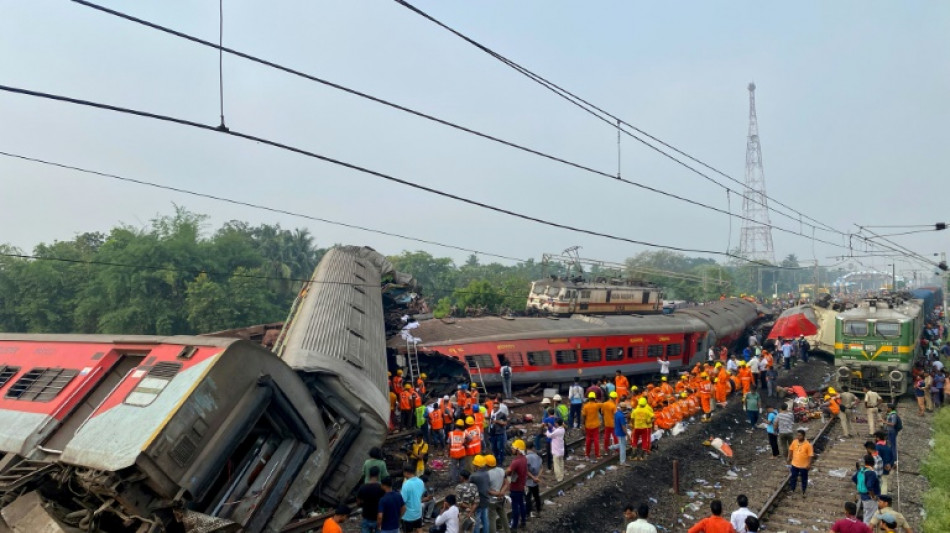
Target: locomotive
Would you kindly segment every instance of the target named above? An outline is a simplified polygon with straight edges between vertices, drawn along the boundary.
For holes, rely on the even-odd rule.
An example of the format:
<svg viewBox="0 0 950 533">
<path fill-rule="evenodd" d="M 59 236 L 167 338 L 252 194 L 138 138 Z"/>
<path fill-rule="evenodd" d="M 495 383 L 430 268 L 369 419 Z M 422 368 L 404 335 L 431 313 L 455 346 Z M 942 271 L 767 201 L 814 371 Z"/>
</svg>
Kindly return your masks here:
<svg viewBox="0 0 950 533">
<path fill-rule="evenodd" d="M 741 299 L 728 299 L 699 306 L 677 310 L 671 314 L 647 315 L 574 315 L 569 318 L 499 317 L 429 320 L 421 322 L 413 332 L 418 341 L 414 346 L 422 365 L 428 357 L 449 357 L 464 363 L 473 377 L 488 386 L 501 384 L 500 368 L 506 360 L 512 369 L 512 382 L 522 384 L 571 382 L 575 376 L 591 379 L 613 376 L 618 369 L 626 375 L 651 374 L 659 369 L 658 358 L 668 356 L 672 369 L 684 369 L 704 358 L 710 347 L 727 346 L 736 341 L 761 317 L 757 305 Z M 405 353 L 407 346 L 402 340 L 390 340 L 390 348 Z"/>
<path fill-rule="evenodd" d="M 41 335 L 0 334 L 0 530 L 71 530 L 149 533 L 169 531 L 279 531 L 314 497 L 331 504 L 344 501 L 353 490 L 368 449 L 384 442 L 388 412 L 382 282 L 397 277 L 386 258 L 369 248 L 337 247 L 327 253 L 304 290 L 277 345 L 279 355 L 247 340 L 199 336 Z"/>
<path fill-rule="evenodd" d="M 545 280 L 532 282 L 525 310 L 530 314 L 568 315 L 573 314 L 614 314 L 635 313 L 644 314 L 661 312 L 663 307 L 662 291 L 654 285 L 646 282 L 621 279 L 610 281 L 605 278 L 599 278 L 592 282 L 588 282 L 581 277 L 567 278 L 559 278 L 552 276 L 551 280 Z"/>
</svg>

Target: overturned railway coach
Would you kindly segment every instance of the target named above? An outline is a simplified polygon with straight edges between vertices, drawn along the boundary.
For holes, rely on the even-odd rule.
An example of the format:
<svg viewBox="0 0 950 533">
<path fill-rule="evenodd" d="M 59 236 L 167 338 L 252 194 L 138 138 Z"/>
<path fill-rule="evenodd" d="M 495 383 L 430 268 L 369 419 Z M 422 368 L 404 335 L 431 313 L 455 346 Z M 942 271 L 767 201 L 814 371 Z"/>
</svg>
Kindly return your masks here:
<svg viewBox="0 0 950 533">
<path fill-rule="evenodd" d="M 303 500 L 287 496 L 296 493 L 310 494 L 328 467 L 327 430 L 321 410 L 294 371 L 272 353 L 246 341 L 200 337 L 5 335 L 0 335 L 0 501 L 6 506 L 26 491 L 37 491 L 58 522 L 89 531 L 185 531 L 183 524 L 231 524 L 248 531 L 277 531 L 299 510 Z"/>
<path fill-rule="evenodd" d="M 669 315 L 573 316 L 569 318 L 513 318 L 492 317 L 467 319 L 429 320 L 421 323 L 413 333 L 419 340 L 417 347 L 422 365 L 426 356 L 448 356 L 464 363 L 474 379 L 479 379 L 489 386 L 501 384 L 499 369 L 503 360 L 512 366 L 512 383 L 555 383 L 572 381 L 576 375 L 586 379 L 613 376 L 617 369 L 628 375 L 655 373 L 659 367 L 657 360 L 664 355 L 668 356 L 673 369 L 684 368 L 704 358 L 708 348 L 730 344 L 741 338 L 759 316 L 755 305 L 743 300 L 732 299 L 678 311 Z M 406 343 L 400 338 L 390 341 L 391 348 L 405 351 Z"/>
</svg>

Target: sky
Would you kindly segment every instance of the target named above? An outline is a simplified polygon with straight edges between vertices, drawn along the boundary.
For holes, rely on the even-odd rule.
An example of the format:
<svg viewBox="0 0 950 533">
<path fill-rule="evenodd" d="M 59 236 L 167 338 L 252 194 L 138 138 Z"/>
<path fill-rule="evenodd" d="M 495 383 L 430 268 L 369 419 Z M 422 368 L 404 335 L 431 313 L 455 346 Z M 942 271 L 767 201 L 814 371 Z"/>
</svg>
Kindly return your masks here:
<svg viewBox="0 0 950 533">
<path fill-rule="evenodd" d="M 744 180 L 750 81 L 754 82 L 768 196 L 847 234 L 864 225 L 928 224 L 948 220 L 945 197 L 950 165 L 950 3 L 917 1 L 685 2 L 446 1 L 418 0 L 413 4 L 454 28 L 615 115 L 739 180 Z M 616 262 L 651 248 L 524 221 L 294 153 L 222 134 L 0 91 L 0 151 L 71 165 L 524 260 L 579 244 L 583 256 Z M 629 239 L 685 248 L 720 251 L 737 248 L 742 221 L 472 136 L 277 70 L 224 55 L 224 115 L 231 130 L 262 137 L 532 217 Z M 612 175 L 617 172 L 617 131 L 392 0 L 253 2 L 224 0 L 224 45 Z M 0 21 L 0 84 L 174 116 L 216 127 L 219 121 L 218 54 L 214 50 L 69 2 L 3 0 Z M 124 224 L 139 227 L 179 206 L 208 216 L 207 232 L 232 219 L 310 228 L 319 245 L 365 244 L 389 255 L 415 249 L 464 261 L 466 252 L 213 201 L 0 156 L 0 241 L 29 251 L 35 245 Z M 739 214 L 741 199 L 626 136 L 620 143 L 622 177 Z M 104 6 L 210 40 L 218 40 L 218 2 L 103 2 Z M 819 230 L 814 235 L 837 246 L 773 230 L 775 254 L 832 265 L 848 253 L 848 237 Z M 949 232 L 894 237 L 897 242 L 927 256 L 948 250 Z M 772 203 L 771 223 L 810 236 L 813 229 L 787 209 Z M 845 261 L 856 269 L 885 268 L 892 258 Z M 924 268 L 899 259 L 898 271 Z M 865 253 L 859 239 L 851 239 L 855 256 Z"/>
</svg>

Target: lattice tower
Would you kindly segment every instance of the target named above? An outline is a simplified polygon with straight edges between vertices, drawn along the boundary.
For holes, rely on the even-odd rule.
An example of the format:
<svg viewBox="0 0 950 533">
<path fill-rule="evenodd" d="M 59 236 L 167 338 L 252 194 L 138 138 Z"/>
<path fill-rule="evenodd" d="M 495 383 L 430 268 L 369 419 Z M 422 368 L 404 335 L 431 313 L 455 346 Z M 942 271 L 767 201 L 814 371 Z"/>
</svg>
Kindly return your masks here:
<svg viewBox="0 0 950 533">
<path fill-rule="evenodd" d="M 766 193 L 766 188 L 755 104 L 755 83 L 748 84 L 750 102 L 749 107 L 749 127 L 747 143 L 745 181 L 745 188 L 742 206 L 744 218 L 740 238 L 740 254 L 748 259 L 763 261 L 775 264 L 775 260 Z"/>
</svg>

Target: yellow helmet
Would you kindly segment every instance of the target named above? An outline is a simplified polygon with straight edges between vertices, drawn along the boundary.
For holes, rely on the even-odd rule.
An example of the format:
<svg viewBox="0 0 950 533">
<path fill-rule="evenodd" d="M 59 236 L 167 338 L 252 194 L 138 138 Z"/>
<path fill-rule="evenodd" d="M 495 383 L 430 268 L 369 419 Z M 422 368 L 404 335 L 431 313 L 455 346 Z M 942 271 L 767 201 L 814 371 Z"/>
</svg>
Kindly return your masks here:
<svg viewBox="0 0 950 533">
<path fill-rule="evenodd" d="M 587 397 L 590 399 L 594 399 L 596 398 L 596 394 L 593 392 L 589 392 Z"/>
<path fill-rule="evenodd" d="M 661 381 L 666 382 L 667 382 L 667 377 L 665 376 L 664 375 L 661 379 Z"/>
<path fill-rule="evenodd" d="M 828 390 L 828 394 L 832 395 L 837 394 L 836 390 L 832 387 L 829 387 Z"/>
<path fill-rule="evenodd" d="M 713 380 L 713 383 L 718 383 L 719 381 L 719 379 L 717 378 Z"/>
<path fill-rule="evenodd" d="M 829 400 L 831 397 L 830 395 L 826 394 L 823 399 L 825 400 Z"/>
<path fill-rule="evenodd" d="M 516 439 L 512 444 L 511 447 L 520 451 L 524 451 L 526 450 L 526 446 L 524 441 L 520 439 Z"/>
<path fill-rule="evenodd" d="M 702 378 L 707 378 L 709 377 L 707 373 L 705 372 L 704 371 L 701 375 Z"/>
<path fill-rule="evenodd" d="M 473 388 L 477 388 L 477 383 L 473 382 L 472 384 L 471 382 L 471 387 Z"/>
<path fill-rule="evenodd" d="M 458 420 L 456 420 L 455 425 L 458 427 L 464 427 L 465 423 L 460 419 Z"/>
<path fill-rule="evenodd" d="M 615 391 L 611 391 L 609 395 L 610 398 L 617 398 L 618 396 L 618 395 Z"/>
<path fill-rule="evenodd" d="M 479 454 L 474 456 L 472 463 L 474 467 L 478 468 L 486 466 L 486 460 L 484 456 Z"/>
<path fill-rule="evenodd" d="M 715 368 L 721 368 L 722 366 L 721 362 L 716 362 L 715 364 Z"/>
<path fill-rule="evenodd" d="M 421 373 L 419 377 L 422 379 L 426 379 L 427 377 L 428 376 L 424 373 Z"/>
<path fill-rule="evenodd" d="M 494 455 L 489 454 L 484 456 L 486 466 L 490 467 L 494 467 L 497 466 L 497 461 Z"/>
<path fill-rule="evenodd" d="M 466 417 L 465 422 L 467 425 L 471 425 L 475 424 L 475 421 L 473 417 L 469 416 L 470 417 Z"/>
<path fill-rule="evenodd" d="M 408 383 L 404 385 L 404 389 L 411 389 L 411 384 L 408 384 Z"/>
<path fill-rule="evenodd" d="M 638 405 L 641 406 L 646 406 L 647 404 L 647 400 L 644 398 L 640 398 L 638 401 Z"/>
<path fill-rule="evenodd" d="M 743 367 L 741 366 L 746 366 L 746 365 L 745 361 L 739 361 L 738 364 L 738 366 Z"/>
<path fill-rule="evenodd" d="M 688 377 L 686 374 L 682 374 L 684 375 L 681 375 L 680 379 L 685 381 L 686 379 L 687 381 Z"/>
<path fill-rule="evenodd" d="M 397 370 L 397 374 L 398 376 L 402 376 L 403 375 L 403 371 L 400 369 L 401 370 Z"/>
<path fill-rule="evenodd" d="M 687 398 L 687 396 L 688 396 L 686 392 L 682 392 L 681 394 L 681 398 Z"/>
<path fill-rule="evenodd" d="M 638 386 L 634 385 L 631 388 L 632 391 L 636 391 L 639 390 Z"/>
</svg>

